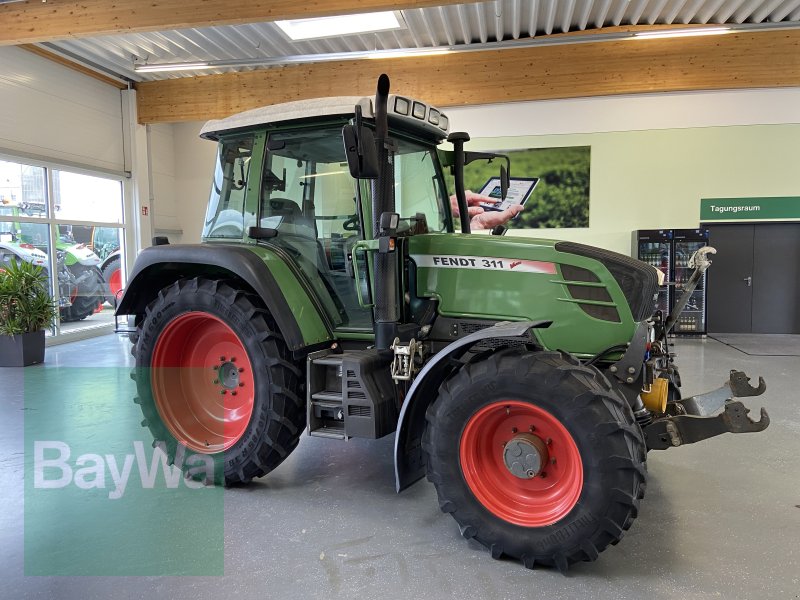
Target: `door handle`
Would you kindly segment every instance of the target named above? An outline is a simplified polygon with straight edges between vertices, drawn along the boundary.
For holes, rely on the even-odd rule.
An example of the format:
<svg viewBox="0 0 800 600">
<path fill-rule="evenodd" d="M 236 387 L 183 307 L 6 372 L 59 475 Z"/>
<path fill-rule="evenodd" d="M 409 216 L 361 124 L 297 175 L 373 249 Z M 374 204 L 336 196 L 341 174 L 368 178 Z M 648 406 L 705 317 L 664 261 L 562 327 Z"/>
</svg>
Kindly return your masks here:
<svg viewBox="0 0 800 600">
<path fill-rule="evenodd" d="M 748 288 L 752 286 L 752 276 L 748 276 L 742 279 L 745 281 Z"/>
</svg>

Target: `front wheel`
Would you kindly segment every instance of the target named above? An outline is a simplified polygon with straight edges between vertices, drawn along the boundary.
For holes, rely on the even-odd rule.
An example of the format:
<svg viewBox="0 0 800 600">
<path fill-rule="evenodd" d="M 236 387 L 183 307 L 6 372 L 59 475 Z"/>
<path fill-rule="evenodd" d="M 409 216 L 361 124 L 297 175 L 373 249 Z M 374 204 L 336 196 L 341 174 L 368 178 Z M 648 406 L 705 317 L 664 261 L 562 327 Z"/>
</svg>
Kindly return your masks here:
<svg viewBox="0 0 800 600">
<path fill-rule="evenodd" d="M 118 254 L 106 264 L 102 269 L 102 274 L 106 285 L 105 294 L 105 301 L 113 307 L 116 306 L 115 302 L 120 298 L 123 287 L 122 282 L 121 258 Z"/>
<path fill-rule="evenodd" d="M 456 518 L 464 537 L 473 538 L 488 548 L 496 559 L 504 555 L 519 559 L 529 569 L 536 564 L 555 566 L 564 573 L 573 562 L 594 560 L 610 544 L 615 544 L 633 523 L 644 490 L 646 451 L 642 435 L 629 406 L 596 369 L 583 366 L 564 354 L 505 349 L 480 362 L 468 364 L 442 386 L 439 396 L 428 410 L 423 445 L 427 458 L 427 475 L 437 488 L 441 509 Z"/>
<path fill-rule="evenodd" d="M 303 372 L 294 362 L 269 313 L 258 305 L 256 297 L 218 281 L 197 278 L 178 281 L 161 291 L 141 322 L 134 351 L 136 366 L 134 373 L 145 426 L 149 427 L 157 443 L 161 442 L 170 460 L 189 474 L 198 474 L 190 465 L 210 462 L 214 474 L 201 473 L 201 477 L 228 484 L 245 482 L 268 473 L 282 462 L 296 446 L 306 421 L 305 405 L 302 398 Z"/>
</svg>

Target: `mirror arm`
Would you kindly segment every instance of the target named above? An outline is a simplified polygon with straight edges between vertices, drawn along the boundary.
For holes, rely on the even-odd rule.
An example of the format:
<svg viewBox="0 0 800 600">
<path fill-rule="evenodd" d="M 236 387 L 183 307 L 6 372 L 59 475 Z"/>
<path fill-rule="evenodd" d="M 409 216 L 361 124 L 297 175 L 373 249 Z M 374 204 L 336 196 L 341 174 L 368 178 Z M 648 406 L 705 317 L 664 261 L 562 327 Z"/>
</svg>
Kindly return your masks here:
<svg viewBox="0 0 800 600">
<path fill-rule="evenodd" d="M 476 160 L 486 160 L 490 162 L 495 158 L 499 156 L 493 153 L 475 152 L 464 152 L 464 164 L 467 165 Z"/>
<path fill-rule="evenodd" d="M 464 152 L 464 165 L 467 165 L 476 160 L 486 160 L 490 162 L 497 158 L 504 159 L 506 162 L 508 172 L 510 173 L 510 167 L 511 161 L 508 155 L 503 154 L 480 152 L 471 152 Z"/>
</svg>

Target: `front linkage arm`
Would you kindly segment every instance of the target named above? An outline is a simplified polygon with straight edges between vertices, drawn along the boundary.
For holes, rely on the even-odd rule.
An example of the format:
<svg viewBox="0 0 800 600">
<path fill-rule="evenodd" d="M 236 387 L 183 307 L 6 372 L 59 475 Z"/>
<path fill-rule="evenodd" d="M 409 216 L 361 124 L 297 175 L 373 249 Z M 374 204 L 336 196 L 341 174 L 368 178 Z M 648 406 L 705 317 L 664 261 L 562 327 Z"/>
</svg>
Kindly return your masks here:
<svg viewBox="0 0 800 600">
<path fill-rule="evenodd" d="M 734 433 L 761 432 L 771 423 L 765 408 L 760 408 L 760 421 L 753 421 L 748 415 L 749 411 L 743 403 L 733 398 L 758 396 L 767 389 L 763 378 L 759 378 L 759 385 L 756 389 L 749 384 L 749 379 L 743 372 L 731 371 L 730 378 L 721 388 L 708 393 L 681 400 L 670 402 L 667 410 L 669 415 L 655 420 L 643 428 L 648 449 L 663 449 L 693 443 L 728 432 Z M 723 408 L 723 412 L 713 415 Z"/>
</svg>

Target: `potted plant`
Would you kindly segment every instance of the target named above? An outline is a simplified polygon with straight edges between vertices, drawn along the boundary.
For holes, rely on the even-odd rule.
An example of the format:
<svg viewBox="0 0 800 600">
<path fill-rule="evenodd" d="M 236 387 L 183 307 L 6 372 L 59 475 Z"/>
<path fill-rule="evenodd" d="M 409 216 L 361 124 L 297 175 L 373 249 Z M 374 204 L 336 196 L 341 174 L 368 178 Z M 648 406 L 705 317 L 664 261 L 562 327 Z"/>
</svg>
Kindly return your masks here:
<svg viewBox="0 0 800 600">
<path fill-rule="evenodd" d="M 47 279 L 42 267 L 21 261 L 11 261 L 0 267 L 0 366 L 26 366 L 44 361 L 45 345 L 45 329 L 51 326 L 56 316 L 56 308 L 46 286 Z"/>
</svg>

